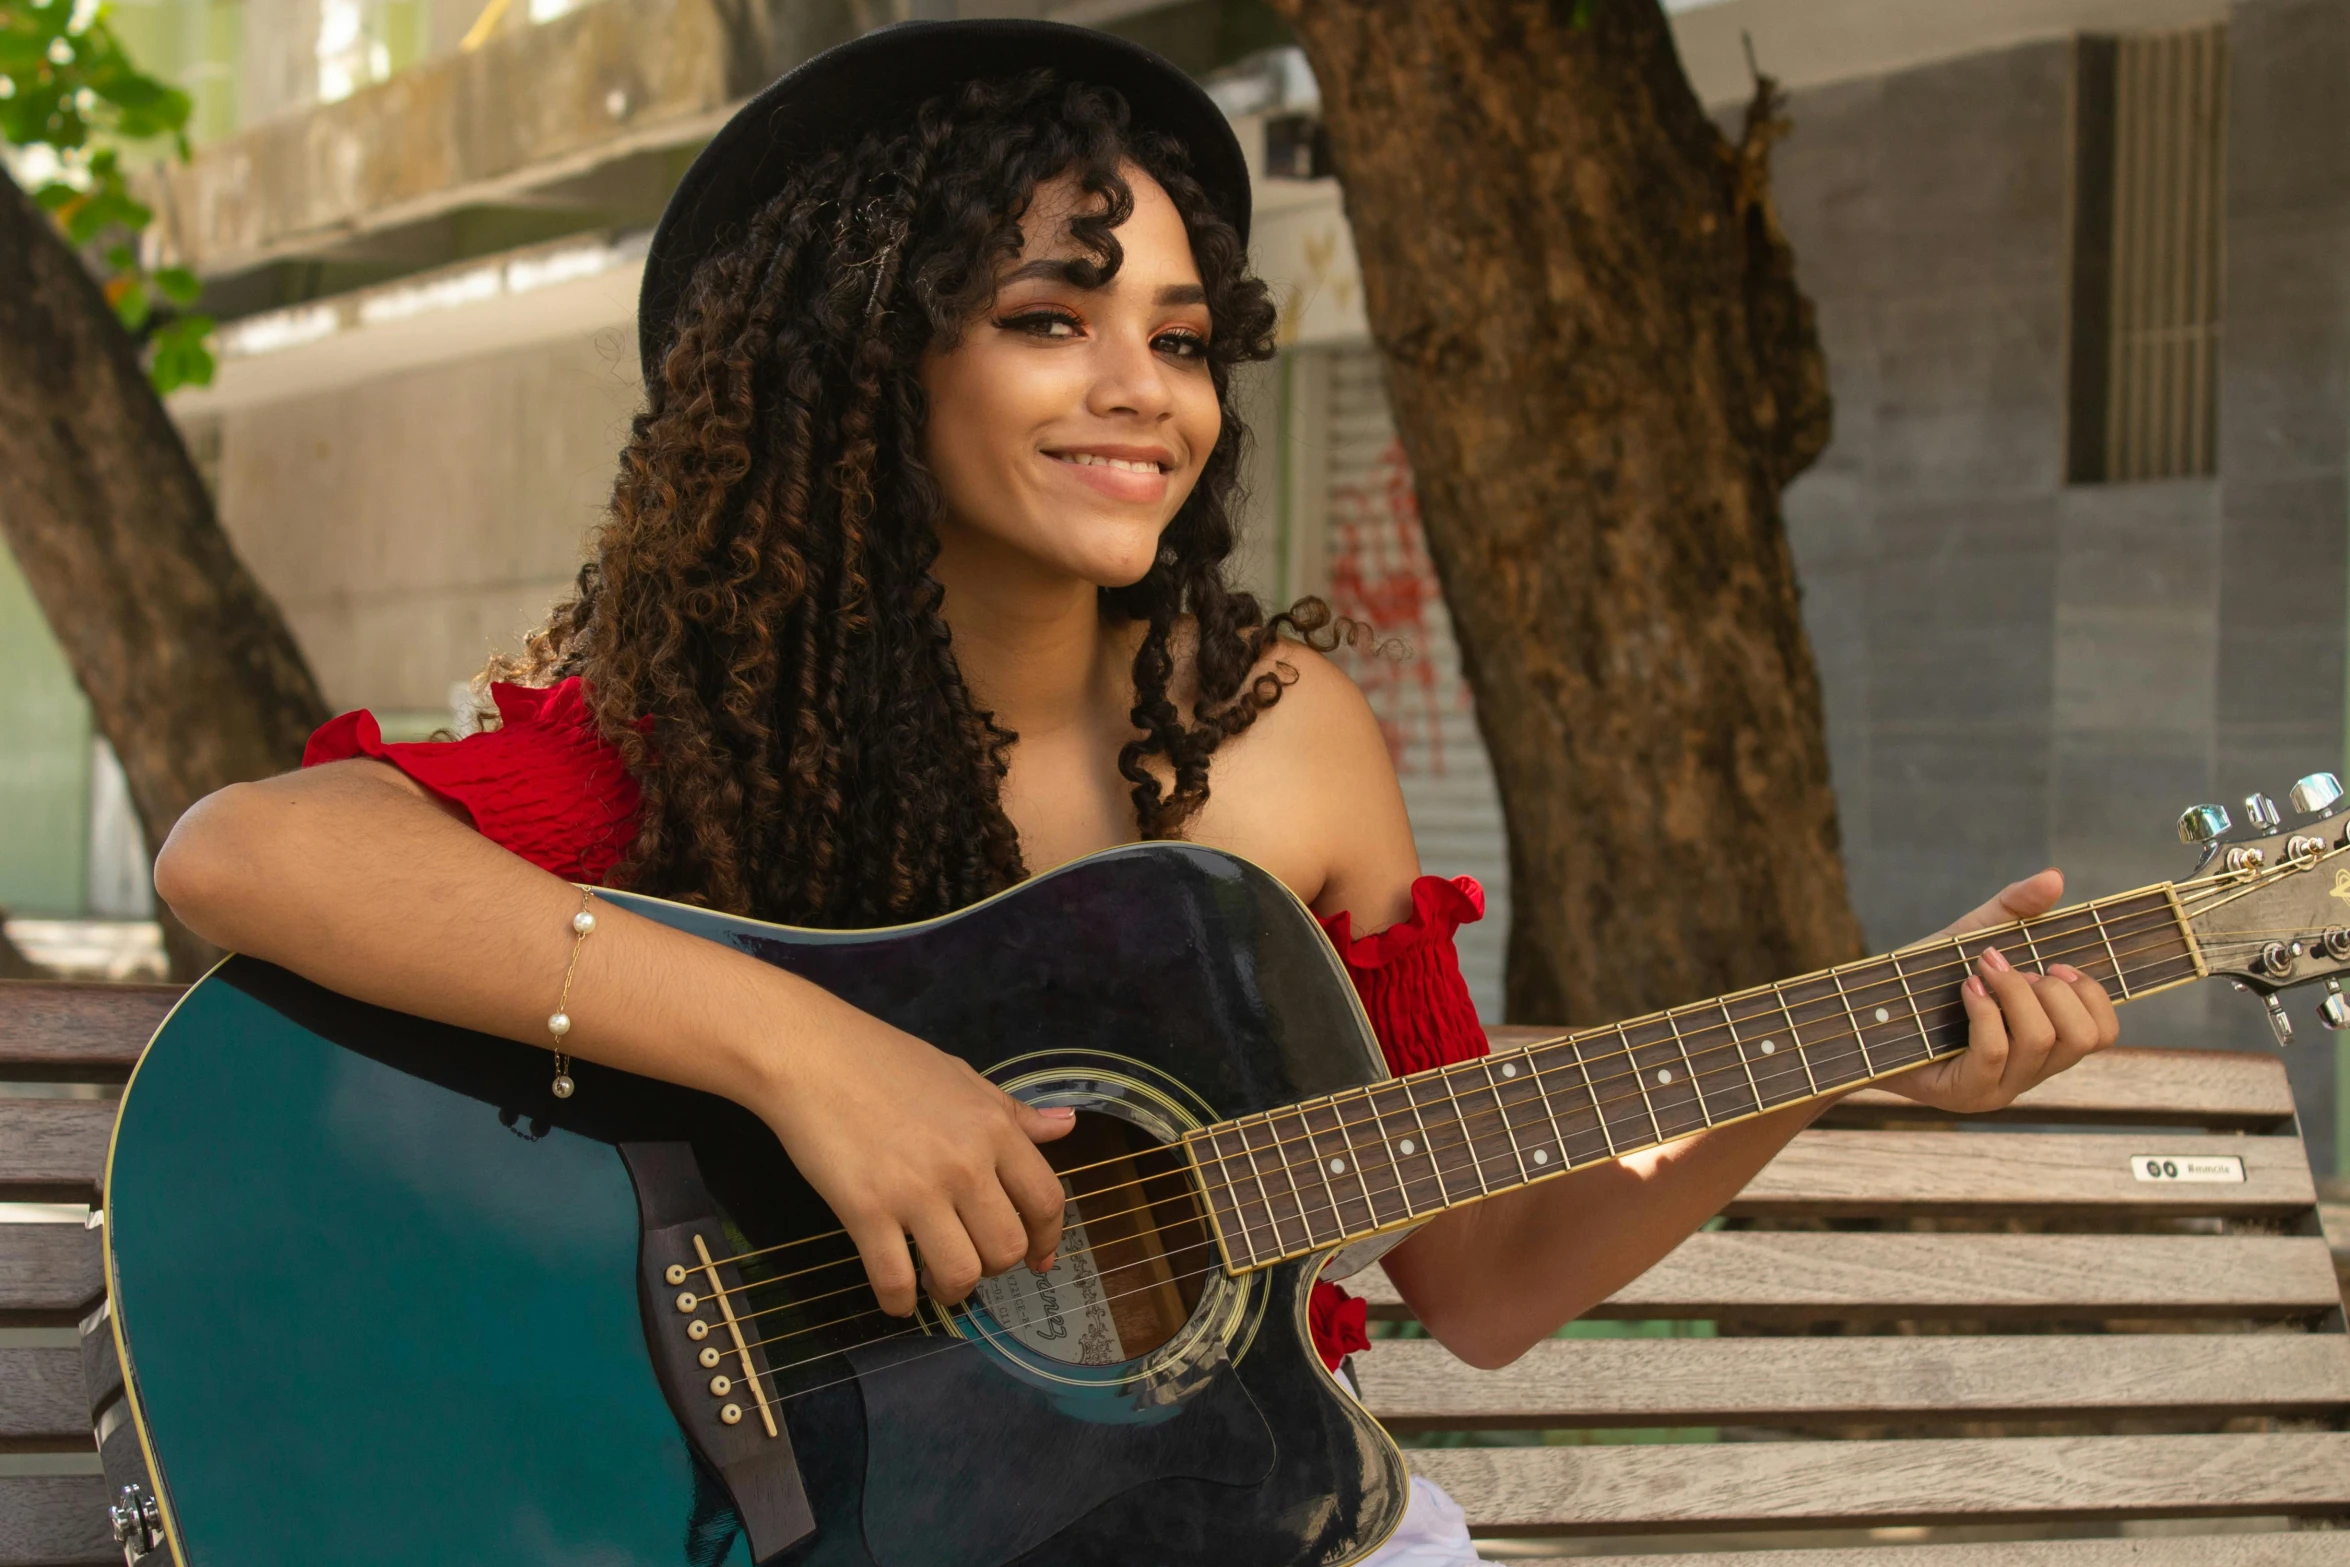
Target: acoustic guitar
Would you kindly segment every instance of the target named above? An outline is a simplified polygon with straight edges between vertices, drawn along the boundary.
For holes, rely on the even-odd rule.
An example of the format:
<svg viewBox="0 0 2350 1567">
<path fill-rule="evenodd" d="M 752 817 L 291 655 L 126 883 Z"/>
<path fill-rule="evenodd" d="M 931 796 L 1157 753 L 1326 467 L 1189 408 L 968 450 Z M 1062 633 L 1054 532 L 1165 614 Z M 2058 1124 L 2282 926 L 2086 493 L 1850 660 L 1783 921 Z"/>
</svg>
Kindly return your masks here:
<svg viewBox="0 0 2350 1567">
<path fill-rule="evenodd" d="M 1967 1036 L 1957 985 L 1989 944 L 2026 966 L 2070 962 L 2125 1002 L 2216 973 L 2262 994 L 2323 980 L 2325 1020 L 2350 1024 L 2335 978 L 2350 967 L 2350 817 L 2322 775 L 2295 792 L 2317 819 L 2288 833 L 2270 808 L 2236 841 L 2216 806 L 2190 811 L 2182 833 L 2207 844 L 2198 876 L 1401 1079 L 1389 1078 L 1346 975 L 1311 915 L 1271 876 L 1222 852 L 1163 842 L 1095 854 L 944 919 L 867 933 L 790 929 L 616 892 L 611 901 L 799 974 L 971 1063 L 1020 1098 L 1079 1110 L 1077 1130 L 1048 1149 L 1069 1193 L 1065 1238 L 1050 1276 L 1015 1267 L 953 1309 L 882 1315 L 847 1239 L 761 1122 L 730 1102 L 582 1063 L 574 1098 L 553 1098 L 546 1052 L 352 1002 L 261 961 L 233 956 L 184 996 L 126 1088 L 104 1192 L 112 1326 L 152 1484 L 153 1524 L 179 1566 L 804 1563 L 812 1567 L 1245 1567 L 1357 1561 L 1394 1530 L 1408 1495 L 1403 1457 L 1309 1346 L 1308 1290 L 1332 1252 L 1481 1198 L 1961 1052 Z"/>
</svg>

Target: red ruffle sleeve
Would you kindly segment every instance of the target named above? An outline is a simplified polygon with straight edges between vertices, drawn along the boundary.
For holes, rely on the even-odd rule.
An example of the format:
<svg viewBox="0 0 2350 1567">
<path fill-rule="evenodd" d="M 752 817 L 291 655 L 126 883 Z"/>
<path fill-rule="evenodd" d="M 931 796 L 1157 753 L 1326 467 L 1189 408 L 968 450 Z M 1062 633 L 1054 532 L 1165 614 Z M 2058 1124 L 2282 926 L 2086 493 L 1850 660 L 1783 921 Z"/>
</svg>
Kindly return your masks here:
<svg viewBox="0 0 2350 1567">
<path fill-rule="evenodd" d="M 1487 1054 L 1490 1047 L 1459 969 L 1456 941 L 1457 928 L 1484 917 L 1484 891 L 1474 879 L 1423 876 L 1412 887 L 1413 914 L 1405 920 L 1369 936 L 1353 936 L 1351 916 L 1344 912 L 1319 920 L 1347 966 L 1391 1071 L 1398 1076 Z M 1365 1304 L 1329 1280 L 1317 1280 L 1308 1306 L 1313 1342 L 1325 1365 L 1335 1369 L 1348 1353 L 1368 1348 Z"/>
<path fill-rule="evenodd" d="M 374 715 L 362 709 L 344 714 L 316 730 L 305 750 L 304 767 L 362 756 L 386 762 L 461 810 L 484 837 L 567 880 L 599 885 L 634 839 L 640 793 L 617 751 L 600 737 L 577 676 L 543 690 L 501 683 L 490 688 L 502 725 L 455 741 L 386 743 Z"/>
</svg>

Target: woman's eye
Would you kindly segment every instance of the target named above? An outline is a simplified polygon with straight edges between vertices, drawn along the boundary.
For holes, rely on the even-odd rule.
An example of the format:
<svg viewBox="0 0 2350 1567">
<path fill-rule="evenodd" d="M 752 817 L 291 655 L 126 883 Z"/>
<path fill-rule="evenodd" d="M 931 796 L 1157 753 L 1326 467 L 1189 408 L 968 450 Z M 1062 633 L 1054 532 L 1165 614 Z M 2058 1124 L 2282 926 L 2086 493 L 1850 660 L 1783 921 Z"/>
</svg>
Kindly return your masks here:
<svg viewBox="0 0 2350 1567">
<path fill-rule="evenodd" d="M 1077 336 L 1081 325 L 1075 317 L 1059 311 L 1032 311 L 1006 318 L 998 323 L 1004 328 L 1046 338 L 1062 339 Z"/>
<path fill-rule="evenodd" d="M 1156 348 L 1180 358 L 1193 359 L 1203 357 L 1207 350 L 1207 339 L 1196 332 L 1184 330 L 1163 333 L 1155 341 Z"/>
</svg>

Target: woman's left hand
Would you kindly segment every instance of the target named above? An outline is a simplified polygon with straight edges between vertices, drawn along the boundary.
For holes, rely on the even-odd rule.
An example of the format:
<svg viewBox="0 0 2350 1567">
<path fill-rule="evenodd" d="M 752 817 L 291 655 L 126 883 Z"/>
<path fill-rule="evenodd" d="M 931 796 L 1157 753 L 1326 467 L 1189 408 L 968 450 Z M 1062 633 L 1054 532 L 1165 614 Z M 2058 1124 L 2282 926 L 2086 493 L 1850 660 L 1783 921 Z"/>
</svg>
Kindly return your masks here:
<svg viewBox="0 0 2350 1567">
<path fill-rule="evenodd" d="M 1925 1105 L 1967 1114 L 2003 1108 L 2031 1087 L 2115 1042 L 2119 1029 L 2113 1005 L 2100 984 L 2069 965 L 2055 962 L 2039 973 L 2017 968 L 1997 948 L 1988 948 L 1960 989 L 1970 1026 L 1969 1045 L 1964 1053 L 1888 1078 L 1879 1086 Z M 1948 937 L 2041 914 L 2059 902 L 2064 885 L 2061 873 L 2052 868 L 2007 887 L 1999 895 L 1937 934 Z"/>
</svg>

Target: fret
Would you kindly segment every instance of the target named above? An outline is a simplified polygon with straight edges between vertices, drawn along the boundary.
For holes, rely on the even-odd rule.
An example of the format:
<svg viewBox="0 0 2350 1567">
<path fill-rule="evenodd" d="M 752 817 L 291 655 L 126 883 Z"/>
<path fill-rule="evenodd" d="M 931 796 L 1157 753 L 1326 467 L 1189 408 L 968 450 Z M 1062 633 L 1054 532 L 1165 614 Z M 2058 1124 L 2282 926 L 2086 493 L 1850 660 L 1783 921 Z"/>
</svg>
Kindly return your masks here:
<svg viewBox="0 0 2350 1567">
<path fill-rule="evenodd" d="M 1373 1228 L 1382 1228 L 1391 1221 L 1380 1213 L 1377 1198 L 1370 1184 L 1360 1150 L 1352 1136 L 1353 1122 L 1347 1118 L 1343 1099 L 1335 1096 L 1331 1102 L 1341 1139 L 1362 1191 L 1364 1204 Z M 1394 1172 L 1391 1159 L 1389 1169 L 1397 1175 L 1397 1191 L 1401 1191 L 1400 1172 Z M 1366 1103 L 1370 1103 L 1369 1093 L 1363 1092 L 1358 1095 Z"/>
<path fill-rule="evenodd" d="M 1523 1184 L 1531 1179 L 1524 1154 L 1518 1143 L 1515 1127 L 1511 1123 L 1508 1105 L 1502 1100 L 1499 1083 L 1494 1074 L 1495 1063 L 1490 1055 L 1477 1062 L 1485 1075 L 1487 1089 L 1492 1098 L 1513 1158 L 1518 1166 L 1518 1183 Z"/>
<path fill-rule="evenodd" d="M 1585 1091 L 1591 1101 L 1594 1115 L 1610 1158 L 1619 1156 L 1607 1123 L 1605 1109 L 1590 1074 L 1588 1065 L 1581 1054 L 1579 1041 L 1570 1038 L 1563 1046 L 1573 1053 L 1575 1064 L 1583 1080 Z"/>
<path fill-rule="evenodd" d="M 1412 1096 L 1401 1081 L 1390 1081 L 1367 1090 L 1375 1111 L 1379 1136 L 1393 1163 L 1408 1218 L 1423 1212 L 1422 1203 L 1412 1195 L 1411 1181 L 1434 1182 L 1437 1196 L 1426 1211 L 1436 1211 L 1446 1205 L 1441 1173 L 1428 1147 L 1426 1134 Z M 1423 1176 L 1405 1177 L 1403 1159 L 1423 1158 L 1429 1167 Z M 1410 1123 L 1400 1130 L 1389 1123 L 1391 1118 L 1410 1114 Z"/>
<path fill-rule="evenodd" d="M 1454 1064 L 1440 1073 L 1446 1092 L 1458 1115 L 1464 1144 L 1481 1189 L 1492 1190 L 1483 1168 L 1488 1156 L 1499 1160 L 1504 1156 L 1497 1150 L 1489 1156 L 1484 1146 L 1491 1138 L 1493 1130 L 1485 1125 L 1488 1115 L 1506 1124 L 1498 1093 L 1489 1091 L 1491 1111 L 1477 1106 L 1476 1090 L 1471 1074 L 1484 1066 L 1480 1058 Z M 1500 1176 L 1505 1187 L 1513 1184 L 1506 1170 Z"/>
<path fill-rule="evenodd" d="M 1429 1137 L 1425 1121 L 1411 1079 L 1404 1079 L 1400 1085 L 1418 1131 L 1419 1148 L 1428 1160 L 1436 1182 L 1441 1206 L 1450 1206 L 1453 1202 L 1440 1162 L 1436 1158 L 1436 1150 Z"/>
<path fill-rule="evenodd" d="M 1738 1038 L 1735 1019 L 1726 1001 L 1717 1004 L 1723 1015 L 1723 1026 L 1729 1035 L 1732 1047 L 1747 1081 L 1758 1113 L 1765 1108 L 1764 1096 L 1746 1054 L 1745 1046 Z"/>
<path fill-rule="evenodd" d="M 1770 987 L 1788 1026 L 1791 1046 L 1803 1070 L 1810 1092 L 1809 1097 L 1816 1097 L 1820 1091 L 1816 1077 L 1813 1073 L 1807 1050 L 1788 1001 L 1785 985 L 1781 984 Z"/>
<path fill-rule="evenodd" d="M 1466 1109 L 1462 1104 L 1454 1087 L 1451 1073 L 1432 1074 L 1432 1080 L 1442 1089 L 1453 1114 L 1454 1123 L 1461 1130 L 1461 1141 L 1458 1146 L 1467 1154 L 1470 1174 L 1476 1179 L 1480 1195 L 1489 1194 L 1492 1189 L 1485 1179 Z"/>
<path fill-rule="evenodd" d="M 1231 1153 L 1224 1146 L 1225 1137 L 1230 1136 L 1238 1140 L 1244 1153 L 1248 1150 L 1245 1135 L 1234 1130 L 1217 1133 L 1211 1144 L 1217 1149 L 1217 1157 L 1226 1174 L 1225 1190 L 1231 1197 L 1234 1218 L 1238 1221 L 1236 1231 L 1226 1237 L 1228 1246 L 1237 1241 L 1247 1248 L 1251 1266 L 1259 1259 L 1253 1233 L 1255 1228 L 1249 1221 L 1242 1197 L 1231 1173 Z M 1271 1195 L 1251 1154 L 1249 1161 L 1249 1177 L 1257 1184 L 1260 1207 L 1269 1217 L 1272 1209 Z"/>
<path fill-rule="evenodd" d="M 1260 1151 L 1274 1154 L 1289 1188 L 1289 1196 L 1296 1215 L 1296 1225 L 1303 1242 L 1310 1242 L 1311 1232 L 1304 1215 L 1303 1197 L 1286 1159 L 1279 1159 L 1278 1139 L 1269 1114 L 1244 1119 L 1236 1124 L 1261 1187 L 1265 1185 L 1262 1169 L 1257 1157 Z M 1278 1193 L 1268 1189 L 1267 1213 L 1274 1236 L 1276 1254 L 1285 1254 L 1304 1247 L 1293 1247 L 1283 1232 Z M 1262 1145 L 1256 1143 L 1251 1133 L 1257 1127 L 1264 1128 L 1269 1142 Z"/>
<path fill-rule="evenodd" d="M 1656 1111 L 1654 1102 L 1650 1097 L 1641 1064 L 1633 1053 L 1631 1042 L 1622 1025 L 1616 1025 L 1613 1030 L 1622 1047 L 1621 1054 L 1649 1120 L 1654 1136 L 1654 1141 L 1660 1143 L 1668 1140 Z"/>
<path fill-rule="evenodd" d="M 1305 1128 L 1304 1138 L 1307 1153 L 1313 1157 L 1316 1176 L 1321 1183 L 1328 1204 L 1333 1235 L 1327 1238 L 1318 1238 L 1312 1234 L 1312 1220 L 1308 1222 L 1309 1243 L 1325 1243 L 1348 1232 L 1349 1227 L 1340 1203 L 1336 1179 L 1352 1169 L 1351 1162 L 1342 1156 L 1320 1157 L 1322 1151 L 1313 1133 L 1310 1119 L 1301 1107 L 1297 1117 L 1299 1124 Z"/>
<path fill-rule="evenodd" d="M 1545 1072 L 1535 1051 L 1530 1049 L 1503 1058 L 1499 1069 L 1519 1090 L 1513 1104 L 1532 1107 L 1548 1134 L 1532 1148 L 1532 1160 L 1537 1168 L 1548 1168 L 1555 1157 L 1562 1169 L 1573 1163 L 1564 1132 L 1550 1101 Z M 1521 1160 L 1525 1157 L 1523 1145 L 1520 1145 Z"/>
<path fill-rule="evenodd" d="M 2114 969 L 2115 981 L 2121 992 L 2120 1000 L 2131 1000 L 2131 990 L 2119 956 L 2114 947 L 2103 918 L 2099 905 L 2092 903 L 2088 908 L 2091 919 L 2095 922 L 2099 938 Z"/>
<path fill-rule="evenodd" d="M 2017 921 L 2013 928 L 2017 936 L 2021 938 L 2027 949 L 2027 954 L 2034 969 L 2045 973 L 2045 964 L 2030 928 L 2030 921 Z"/>
<path fill-rule="evenodd" d="M 1933 1044 L 1921 1008 L 1897 953 L 1889 959 L 1894 976 L 1901 988 L 1904 1002 L 1911 1014 L 1912 1022 L 1918 1032 L 1923 1052 L 1920 1061 L 1933 1059 Z"/>
<path fill-rule="evenodd" d="M 1962 1026 L 1962 1039 L 1965 1019 L 1963 1006 L 1955 998 L 1941 1002 L 1921 1004 L 1912 988 L 1901 955 L 1897 953 L 1892 960 L 1926 1050 L 1925 1059 L 1931 1060 L 1947 1050 L 1935 1038 L 1934 1031 L 1956 1021 Z M 1928 1010 L 1937 1015 L 1929 1022 Z"/>
<path fill-rule="evenodd" d="M 1527 1052 L 1533 1076 L 1553 1135 L 1558 1139 L 1558 1157 L 1570 1167 L 1611 1157 L 1613 1152 L 1603 1118 L 1571 1040 L 1562 1040 L 1536 1051 Z M 1578 1118 L 1587 1114 L 1598 1139 L 1599 1147 L 1577 1147 L 1575 1139 L 1586 1135 L 1574 1126 Z M 1571 1064 L 1586 1081 L 1581 1090 L 1564 1077 Z M 1569 1101 L 1569 1109 L 1561 1116 L 1553 1092 Z M 1572 1093 L 1583 1092 L 1586 1104 L 1580 1108 L 1572 1106 Z M 1554 1064 L 1544 1065 L 1543 1058 L 1550 1058 Z"/>
<path fill-rule="evenodd" d="M 1344 1234 L 1346 1223 L 1335 1179 L 1345 1173 L 1343 1162 L 1339 1170 L 1330 1170 L 1327 1156 L 1322 1153 L 1306 1105 L 1291 1106 L 1287 1113 L 1295 1131 L 1284 1135 L 1277 1110 L 1268 1116 L 1268 1123 L 1279 1138 L 1285 1165 L 1294 1173 L 1303 1159 L 1311 1176 L 1307 1191 L 1311 1193 L 1318 1182 L 1317 1205 L 1328 1210 L 1326 1222 L 1319 1213 L 1301 1209 L 1309 1245 L 1324 1243 L 1317 1230 L 1326 1223 L 1335 1233 Z"/>
<path fill-rule="evenodd" d="M 1343 1111 L 1333 1096 L 1298 1106 L 1298 1113 L 1308 1129 L 1310 1151 L 1320 1165 L 1325 1186 L 1329 1189 L 1340 1235 L 1362 1228 L 1349 1211 L 1356 1205 L 1355 1197 L 1342 1195 L 1341 1182 L 1348 1183 L 1360 1194 L 1360 1205 L 1365 1221 L 1375 1218 L 1376 1210 L 1365 1174 L 1347 1136 Z"/>
<path fill-rule="evenodd" d="M 1669 1009 L 1664 1015 L 1664 1021 L 1671 1032 L 1675 1045 L 1688 1072 L 1692 1089 L 1696 1096 L 1698 1113 L 1701 1120 L 1710 1127 L 1714 1119 L 1705 1101 L 1701 1075 L 1692 1059 L 1673 1013 Z"/>
<path fill-rule="evenodd" d="M 1826 976 L 1834 986 L 1840 1003 L 1853 1028 L 1853 1038 L 1867 1076 L 1874 1077 L 1877 1073 L 1868 1051 L 1864 1026 L 1855 1012 L 1838 970 L 1830 969 Z"/>
</svg>

